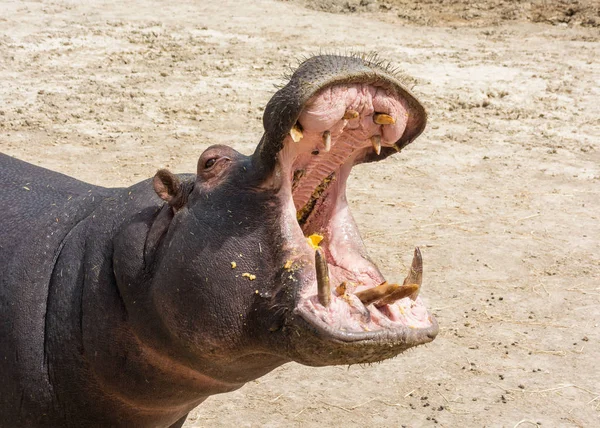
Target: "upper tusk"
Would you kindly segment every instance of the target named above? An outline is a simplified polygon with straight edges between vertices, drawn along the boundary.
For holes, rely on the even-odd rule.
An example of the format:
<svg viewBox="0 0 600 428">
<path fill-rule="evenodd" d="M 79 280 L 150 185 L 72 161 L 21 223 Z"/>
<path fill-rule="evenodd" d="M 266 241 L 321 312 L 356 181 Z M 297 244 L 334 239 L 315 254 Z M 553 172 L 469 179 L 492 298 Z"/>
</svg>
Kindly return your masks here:
<svg viewBox="0 0 600 428">
<path fill-rule="evenodd" d="M 297 143 L 301 141 L 303 137 L 303 133 L 301 129 L 297 123 L 290 129 L 289 133 L 292 139 L 295 143 Z"/>
<path fill-rule="evenodd" d="M 386 125 L 395 124 L 396 120 L 391 116 L 387 114 L 383 113 L 375 113 L 373 116 L 373 121 L 377 124 L 382 125 Z"/>
<path fill-rule="evenodd" d="M 379 135 L 373 135 L 370 139 L 374 150 L 378 156 L 381 152 L 381 136 Z"/>
<path fill-rule="evenodd" d="M 323 134 L 322 139 L 323 137 L 324 148 L 324 152 L 329 152 L 331 148 L 331 132 L 328 130 L 326 130 Z"/>
<path fill-rule="evenodd" d="M 349 120 L 355 119 L 359 117 L 359 113 L 357 111 L 350 109 L 348 110 L 346 110 L 344 115 L 342 119 Z"/>
</svg>

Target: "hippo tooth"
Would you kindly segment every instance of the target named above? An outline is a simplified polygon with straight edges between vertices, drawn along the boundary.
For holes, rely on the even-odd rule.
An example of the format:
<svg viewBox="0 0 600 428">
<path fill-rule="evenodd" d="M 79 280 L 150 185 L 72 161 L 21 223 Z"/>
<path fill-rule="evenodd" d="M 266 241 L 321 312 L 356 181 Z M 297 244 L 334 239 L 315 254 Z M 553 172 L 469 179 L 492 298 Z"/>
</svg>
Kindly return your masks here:
<svg viewBox="0 0 600 428">
<path fill-rule="evenodd" d="M 416 292 L 418 292 L 419 286 L 416 284 L 407 284 L 403 285 L 395 284 L 389 284 L 385 282 L 378 286 L 359 292 L 355 294 L 361 301 L 366 306 L 373 303 L 378 307 L 395 302 L 396 301 L 405 297 L 411 296 Z"/>
<path fill-rule="evenodd" d="M 324 152 L 329 152 L 331 148 L 331 132 L 328 130 L 326 130 L 323 134 Z"/>
<path fill-rule="evenodd" d="M 303 137 L 303 133 L 301 129 L 297 123 L 290 129 L 290 135 L 292 139 L 295 143 L 297 143 L 301 141 Z"/>
<path fill-rule="evenodd" d="M 336 287 L 336 292 L 338 296 L 342 296 L 346 294 L 347 292 L 347 283 L 348 282 L 344 281 Z"/>
<path fill-rule="evenodd" d="M 415 292 L 411 294 L 411 299 L 415 300 L 419 293 L 420 288 L 422 284 L 422 279 L 423 267 L 422 256 L 419 248 L 415 247 L 413 258 L 410 269 L 408 274 L 404 280 L 403 285 L 416 284 L 418 287 Z"/>
<path fill-rule="evenodd" d="M 355 119 L 359 117 L 359 113 L 357 111 L 349 109 L 348 111 L 347 109 L 343 117 L 344 120 L 350 120 Z"/>
<path fill-rule="evenodd" d="M 397 284 L 388 284 L 387 282 L 383 282 L 383 283 L 375 287 L 370 288 L 356 293 L 355 294 L 361 301 L 365 306 L 378 301 L 392 293 L 397 290 L 400 286 Z"/>
<path fill-rule="evenodd" d="M 331 293 L 327 262 L 322 248 L 317 248 L 315 252 L 315 263 L 317 280 L 318 290 L 318 299 L 321 305 L 327 307 L 330 303 Z"/>
<path fill-rule="evenodd" d="M 381 136 L 379 135 L 373 135 L 370 139 L 371 139 L 371 141 L 373 148 L 377 155 L 379 155 L 381 151 Z"/>
<path fill-rule="evenodd" d="M 375 306 L 379 307 L 384 305 L 393 303 L 398 300 L 407 297 L 411 297 L 412 300 L 414 300 L 418 294 L 419 289 L 419 285 L 414 283 L 398 286 L 396 283 L 397 288 L 383 298 L 379 300 L 375 303 Z M 413 294 L 415 297 L 413 298 Z"/>
<path fill-rule="evenodd" d="M 381 113 L 375 113 L 373 116 L 373 121 L 377 124 L 382 125 L 386 125 L 395 124 L 396 120 L 391 116 L 387 114 Z"/>
</svg>

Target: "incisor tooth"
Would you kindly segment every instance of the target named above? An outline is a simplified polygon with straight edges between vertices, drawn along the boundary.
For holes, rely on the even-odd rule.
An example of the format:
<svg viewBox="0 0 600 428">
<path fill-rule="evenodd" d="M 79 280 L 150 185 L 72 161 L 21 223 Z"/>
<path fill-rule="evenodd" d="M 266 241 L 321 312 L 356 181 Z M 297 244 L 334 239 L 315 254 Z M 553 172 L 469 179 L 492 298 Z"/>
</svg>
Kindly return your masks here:
<svg viewBox="0 0 600 428">
<path fill-rule="evenodd" d="M 318 292 L 317 296 L 320 304 L 326 307 L 330 304 L 331 294 L 330 282 L 329 279 L 327 262 L 322 248 L 317 248 L 315 252 L 315 263 L 317 282 L 318 288 Z"/>
<path fill-rule="evenodd" d="M 395 124 L 396 120 L 391 116 L 387 114 L 381 113 L 375 113 L 373 116 L 373 121 L 377 124 L 382 125 L 386 125 Z"/>
<path fill-rule="evenodd" d="M 422 275 L 423 269 L 421 252 L 419 248 L 415 247 L 414 255 L 409 272 L 402 285 L 383 283 L 378 286 L 356 293 L 355 294 L 365 306 L 374 303 L 377 307 L 393 303 L 398 300 L 409 296 L 411 300 L 415 300 L 419 293 L 422 282 Z"/>
<path fill-rule="evenodd" d="M 366 307 L 373 302 L 377 308 L 378 307 L 392 303 L 405 297 L 412 296 L 420 287 L 416 284 L 408 284 L 404 285 L 394 284 L 389 284 L 385 281 L 383 284 L 360 292 L 355 294 Z"/>
<path fill-rule="evenodd" d="M 365 306 L 375 302 L 385 297 L 396 290 L 400 287 L 398 284 L 388 284 L 386 281 L 378 286 L 367 289 L 362 291 L 355 294 L 361 301 Z"/>
<path fill-rule="evenodd" d="M 342 119 L 349 120 L 355 119 L 359 117 L 359 113 L 357 111 L 349 109 L 348 111 L 347 109 L 344 115 Z"/>
<path fill-rule="evenodd" d="M 372 143 L 373 148 L 377 155 L 379 155 L 381 152 L 381 136 L 379 135 L 374 135 L 370 138 Z"/>
<path fill-rule="evenodd" d="M 331 148 L 331 132 L 328 130 L 326 130 L 323 134 L 324 152 L 329 152 Z"/>
<path fill-rule="evenodd" d="M 300 142 L 303 137 L 303 133 L 298 124 L 295 124 L 290 130 L 289 132 L 292 139 L 295 143 L 296 143 Z"/>
<path fill-rule="evenodd" d="M 414 301 L 413 294 L 416 292 L 418 295 L 419 285 L 415 284 L 407 284 L 400 286 L 395 290 L 386 296 L 375 303 L 377 307 L 393 303 L 398 300 L 406 297 L 410 297 Z"/>
<path fill-rule="evenodd" d="M 338 296 L 342 296 L 346 294 L 347 292 L 347 283 L 348 282 L 344 281 L 336 287 L 336 293 Z"/>
</svg>

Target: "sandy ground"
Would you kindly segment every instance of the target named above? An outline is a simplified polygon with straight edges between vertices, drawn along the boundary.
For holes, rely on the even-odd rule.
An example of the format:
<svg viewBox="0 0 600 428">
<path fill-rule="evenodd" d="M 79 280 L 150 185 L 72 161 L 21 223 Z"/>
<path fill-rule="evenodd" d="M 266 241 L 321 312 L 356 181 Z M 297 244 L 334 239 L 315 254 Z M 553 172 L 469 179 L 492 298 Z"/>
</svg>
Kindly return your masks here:
<svg viewBox="0 0 600 428">
<path fill-rule="evenodd" d="M 425 265 L 424 293 L 442 329 L 435 342 L 378 365 L 319 368 L 288 364 L 232 393 L 212 397 L 191 413 L 186 426 L 286 427 L 291 426 L 418 426 L 600 427 L 600 86 L 600 34 L 596 26 L 548 19 L 553 25 L 516 19 L 470 20 L 468 15 L 446 21 L 431 1 L 414 21 L 400 9 L 408 2 L 390 2 L 394 8 L 360 6 L 355 13 L 334 14 L 304 7 L 302 2 L 250 1 L 15 1 L 0 1 L 0 151 L 99 185 L 124 186 L 153 175 L 157 168 L 166 166 L 177 172 L 193 172 L 198 156 L 209 144 L 226 143 L 248 155 L 260 138 L 263 107 L 295 58 L 317 52 L 376 51 L 416 78 L 413 89 L 430 111 L 430 122 L 425 134 L 400 154 L 379 164 L 356 167 L 349 183 L 349 200 L 370 252 L 388 278 L 402 278 L 415 245 L 422 247 Z M 487 14 L 494 14 L 493 1 L 481 1 Z"/>
</svg>

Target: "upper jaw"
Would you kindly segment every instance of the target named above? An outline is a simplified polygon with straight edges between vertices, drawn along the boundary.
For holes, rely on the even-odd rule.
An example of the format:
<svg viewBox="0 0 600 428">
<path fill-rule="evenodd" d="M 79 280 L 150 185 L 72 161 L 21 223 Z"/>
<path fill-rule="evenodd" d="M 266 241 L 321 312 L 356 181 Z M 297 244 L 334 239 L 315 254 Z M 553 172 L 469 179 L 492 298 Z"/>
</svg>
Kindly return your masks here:
<svg viewBox="0 0 600 428">
<path fill-rule="evenodd" d="M 284 86 L 270 99 L 264 111 L 263 122 L 265 132 L 253 155 L 253 159 L 260 165 L 266 177 L 272 172 L 280 152 L 285 146 L 285 142 L 290 132 L 311 100 L 323 90 L 337 86 L 348 86 L 354 84 L 366 84 L 386 89 L 391 96 L 401 101 L 407 113 L 407 119 L 404 130 L 397 140 L 389 141 L 387 145 L 383 145 L 380 153 L 377 158 L 387 156 L 400 150 L 413 141 L 424 131 L 427 120 L 427 114 L 423 106 L 403 83 L 401 75 L 389 64 L 372 55 L 356 54 L 351 56 L 331 55 L 319 55 L 304 61 L 290 77 L 289 82 Z M 369 160 L 374 157 L 369 153 Z"/>
</svg>

